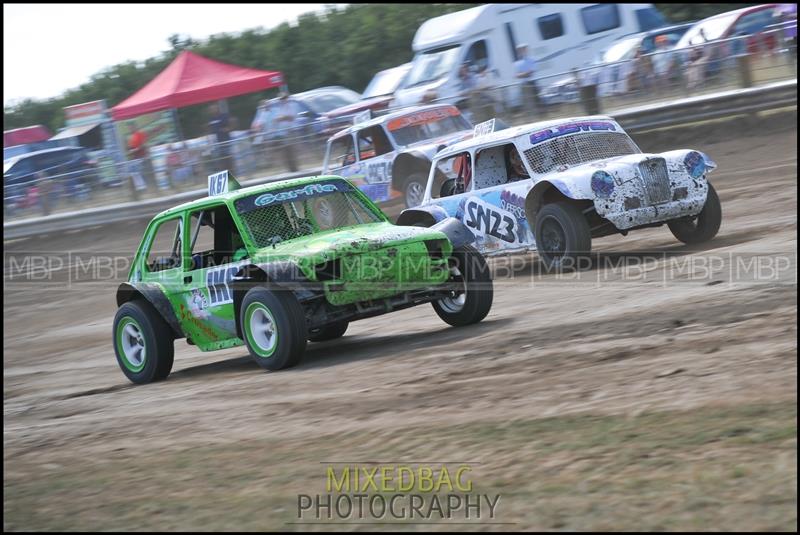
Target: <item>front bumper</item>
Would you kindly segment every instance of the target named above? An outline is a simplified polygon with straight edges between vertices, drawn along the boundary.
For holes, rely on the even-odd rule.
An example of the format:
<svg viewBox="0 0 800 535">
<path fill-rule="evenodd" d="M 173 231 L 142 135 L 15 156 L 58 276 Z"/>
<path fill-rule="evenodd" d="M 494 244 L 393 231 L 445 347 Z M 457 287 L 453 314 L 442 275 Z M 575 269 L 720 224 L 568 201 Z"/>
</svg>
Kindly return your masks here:
<svg viewBox="0 0 800 535">
<path fill-rule="evenodd" d="M 624 230 L 648 224 L 662 222 L 683 217 L 697 215 L 702 209 L 705 203 L 705 194 L 701 197 L 697 196 L 680 200 L 614 213 L 607 213 L 604 217 L 612 223 L 618 230 Z"/>
<path fill-rule="evenodd" d="M 649 157 L 638 164 L 618 169 L 613 172 L 614 186 L 609 197 L 600 197 L 600 190 L 594 200 L 595 211 L 602 217 L 609 221 L 619 230 L 623 230 L 699 214 L 704 207 L 708 191 L 708 183 L 705 177 L 692 178 L 681 164 L 672 161 L 668 162 L 662 157 Z"/>
</svg>

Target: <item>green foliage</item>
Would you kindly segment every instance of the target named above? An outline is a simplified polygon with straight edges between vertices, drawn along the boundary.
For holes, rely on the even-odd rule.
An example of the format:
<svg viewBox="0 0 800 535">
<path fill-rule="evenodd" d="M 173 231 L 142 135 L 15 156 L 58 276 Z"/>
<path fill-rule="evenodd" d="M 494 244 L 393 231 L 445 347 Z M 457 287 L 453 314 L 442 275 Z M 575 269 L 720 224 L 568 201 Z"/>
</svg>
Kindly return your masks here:
<svg viewBox="0 0 800 535">
<path fill-rule="evenodd" d="M 376 72 L 410 61 L 412 57 L 411 42 L 418 27 L 429 18 L 475 6 L 475 4 L 354 4 L 342 9 L 328 5 L 322 12 L 301 15 L 295 25 L 284 23 L 268 31 L 261 27 L 247 30 L 237 34 L 216 34 L 201 43 L 174 33 L 167 39 L 169 48 L 157 57 L 141 62 L 128 62 L 109 67 L 93 75 L 90 80 L 56 98 L 39 101 L 30 99 L 4 109 L 4 130 L 42 123 L 54 131 L 65 125 L 62 107 L 105 98 L 109 106 L 114 106 L 140 89 L 172 61 L 181 50 L 188 49 L 217 60 L 253 68 L 283 71 L 291 92 L 299 92 L 326 85 L 341 85 L 361 92 Z M 742 6 L 738 4 L 655 4 L 670 21 L 677 22 L 699 19 Z M 230 98 L 229 105 L 236 129 L 248 128 L 259 100 L 268 96 L 266 92 Z M 178 110 L 185 137 L 191 137 L 206 134 L 207 106 L 194 106 Z"/>
</svg>

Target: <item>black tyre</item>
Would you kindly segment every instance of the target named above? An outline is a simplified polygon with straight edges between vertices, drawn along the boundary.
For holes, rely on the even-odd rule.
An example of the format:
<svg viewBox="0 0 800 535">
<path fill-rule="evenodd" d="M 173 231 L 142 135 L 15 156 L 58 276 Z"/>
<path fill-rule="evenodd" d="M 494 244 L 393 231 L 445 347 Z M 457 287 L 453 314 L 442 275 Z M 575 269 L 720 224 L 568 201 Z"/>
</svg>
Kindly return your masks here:
<svg viewBox="0 0 800 535">
<path fill-rule="evenodd" d="M 249 290 L 243 299 L 239 314 L 239 320 L 245 343 L 252 357 L 259 366 L 268 370 L 278 370 L 296 365 L 301 359 L 305 350 L 308 336 L 304 312 L 296 298 L 291 292 L 283 290 L 272 290 L 262 287 L 257 287 Z"/>
<path fill-rule="evenodd" d="M 348 328 L 350 322 L 344 321 L 339 322 L 315 329 L 309 330 L 308 340 L 312 342 L 322 342 L 342 337 Z"/>
<path fill-rule="evenodd" d="M 434 309 L 441 319 L 452 326 L 463 326 L 472 324 L 482 321 L 491 309 L 493 298 L 493 285 L 489 268 L 483 256 L 473 246 L 465 245 L 454 250 L 451 260 L 451 278 L 449 282 L 455 286 L 450 296 L 432 303 Z"/>
<path fill-rule="evenodd" d="M 113 325 L 113 343 L 118 364 L 128 379 L 137 384 L 144 384 L 166 378 L 172 369 L 174 358 L 174 334 L 169 326 L 160 315 L 147 301 L 135 300 L 123 304 L 117 311 Z"/>
<path fill-rule="evenodd" d="M 678 240 L 686 244 L 693 244 L 702 243 L 710 240 L 716 236 L 720 227 L 722 214 L 720 200 L 713 186 L 709 182 L 706 202 L 700 213 L 695 217 L 682 218 L 667 222 L 669 229 Z"/>
<path fill-rule="evenodd" d="M 580 264 L 580 258 L 589 255 L 591 248 L 591 232 L 587 221 L 580 209 L 572 204 L 564 202 L 556 202 L 544 205 L 537 214 L 535 225 L 535 234 L 538 256 L 548 267 L 572 269 L 577 268 Z"/>
<path fill-rule="evenodd" d="M 413 172 L 403 181 L 402 190 L 404 196 L 404 200 L 406 208 L 411 208 L 417 206 L 422 202 L 427 183 L 427 175 L 422 172 Z"/>
</svg>

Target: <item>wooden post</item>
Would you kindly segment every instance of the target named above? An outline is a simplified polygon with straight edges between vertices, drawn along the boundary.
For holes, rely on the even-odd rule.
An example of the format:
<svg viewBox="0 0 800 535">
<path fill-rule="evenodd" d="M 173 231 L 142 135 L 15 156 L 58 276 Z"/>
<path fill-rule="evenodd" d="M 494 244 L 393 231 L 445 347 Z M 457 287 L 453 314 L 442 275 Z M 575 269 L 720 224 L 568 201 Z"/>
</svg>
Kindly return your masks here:
<svg viewBox="0 0 800 535">
<path fill-rule="evenodd" d="M 753 86 L 750 54 L 743 54 L 738 56 L 737 57 L 737 63 L 740 76 L 740 85 L 744 88 L 748 88 Z"/>
</svg>

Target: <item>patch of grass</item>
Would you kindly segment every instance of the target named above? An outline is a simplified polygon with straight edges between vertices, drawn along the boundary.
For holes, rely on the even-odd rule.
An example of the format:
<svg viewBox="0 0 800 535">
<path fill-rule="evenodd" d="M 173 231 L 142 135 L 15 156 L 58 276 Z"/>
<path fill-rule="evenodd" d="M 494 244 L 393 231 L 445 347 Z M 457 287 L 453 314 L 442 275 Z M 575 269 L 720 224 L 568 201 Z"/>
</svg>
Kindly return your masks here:
<svg viewBox="0 0 800 535">
<path fill-rule="evenodd" d="M 471 475 L 476 493 L 501 494 L 496 521 L 515 523 L 510 526 L 485 525 L 480 528 L 610 530 L 638 528 L 644 530 L 796 530 L 797 508 L 797 408 L 794 402 L 776 404 L 702 408 L 683 412 L 658 412 L 629 416 L 574 415 L 542 419 L 375 431 L 368 435 L 357 433 L 310 437 L 305 440 L 250 440 L 238 444 L 204 445 L 170 454 L 148 450 L 145 437 L 140 448 L 101 459 L 49 455 L 47 463 L 5 457 L 4 527 L 8 530 L 197 530 L 336 529 L 332 524 L 297 526 L 297 494 L 325 494 L 325 461 L 475 461 Z M 444 521 L 431 526 L 404 526 L 408 529 L 453 529 Z"/>
</svg>

